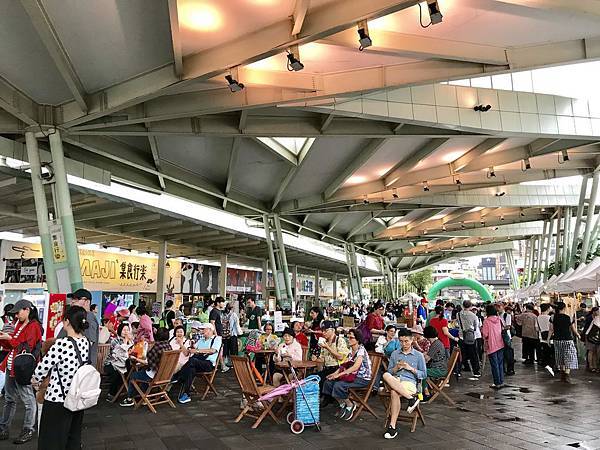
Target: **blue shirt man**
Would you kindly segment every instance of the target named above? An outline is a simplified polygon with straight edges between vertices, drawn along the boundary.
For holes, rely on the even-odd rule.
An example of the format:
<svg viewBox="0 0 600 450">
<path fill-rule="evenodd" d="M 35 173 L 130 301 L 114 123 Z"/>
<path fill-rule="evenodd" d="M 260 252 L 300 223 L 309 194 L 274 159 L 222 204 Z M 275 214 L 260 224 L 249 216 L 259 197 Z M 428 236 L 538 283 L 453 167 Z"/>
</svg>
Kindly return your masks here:
<svg viewBox="0 0 600 450">
<path fill-rule="evenodd" d="M 388 372 L 403 381 L 408 381 L 417 385 L 418 381 L 426 378 L 427 374 L 426 363 L 423 354 L 411 347 L 411 349 L 406 353 L 400 348 L 392 353 L 389 360 Z M 396 371 L 397 365 L 401 362 L 405 362 L 411 367 L 415 369 L 415 371 L 408 370 L 404 368 Z"/>
</svg>

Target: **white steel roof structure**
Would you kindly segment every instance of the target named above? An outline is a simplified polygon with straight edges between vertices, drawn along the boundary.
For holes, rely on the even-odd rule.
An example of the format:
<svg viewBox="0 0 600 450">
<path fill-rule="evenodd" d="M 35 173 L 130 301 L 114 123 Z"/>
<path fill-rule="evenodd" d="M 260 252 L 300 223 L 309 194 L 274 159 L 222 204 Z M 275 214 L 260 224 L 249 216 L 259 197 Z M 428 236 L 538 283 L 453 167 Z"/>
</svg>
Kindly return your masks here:
<svg viewBox="0 0 600 450">
<path fill-rule="evenodd" d="M 29 126 L 57 126 L 61 131 L 72 174 L 106 183 L 115 180 L 158 193 L 166 193 L 249 218 L 277 211 L 286 231 L 336 245 L 354 241 L 361 253 L 391 258 L 393 267 L 409 271 L 458 255 L 492 252 L 512 248 L 511 241 L 542 233 L 541 222 L 554 216 L 556 206 L 577 206 L 580 181 L 564 185 L 527 183 L 589 174 L 596 170 L 600 148 L 600 105 L 595 100 L 440 83 L 482 76 L 502 77 L 511 72 L 600 59 L 600 5 L 593 1 L 549 0 L 438 0 L 444 22 L 423 28 L 429 17 L 416 0 L 156 0 L 20 0 L 0 4 L 0 154 L 22 160 L 23 131 Z M 358 51 L 357 25 L 366 20 L 374 46 Z M 302 72 L 287 71 L 286 52 L 294 53 L 304 65 Z M 231 92 L 224 78 L 228 74 L 246 86 L 240 92 Z M 473 111 L 477 105 L 491 105 L 488 112 Z"/>
</svg>

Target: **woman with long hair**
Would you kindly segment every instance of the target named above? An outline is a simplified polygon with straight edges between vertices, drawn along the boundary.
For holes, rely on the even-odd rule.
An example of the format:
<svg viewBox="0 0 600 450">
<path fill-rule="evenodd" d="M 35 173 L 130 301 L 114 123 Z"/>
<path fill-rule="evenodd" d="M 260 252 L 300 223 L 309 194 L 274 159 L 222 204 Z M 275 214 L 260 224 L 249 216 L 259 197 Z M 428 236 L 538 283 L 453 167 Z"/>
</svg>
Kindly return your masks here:
<svg viewBox="0 0 600 450">
<path fill-rule="evenodd" d="M 121 374 L 128 372 L 131 366 L 129 358 L 129 352 L 133 346 L 133 336 L 129 322 L 122 322 L 117 329 L 116 336 L 110 340 L 110 350 L 105 362 L 104 368 L 104 372 L 109 379 L 110 386 L 106 401 L 113 401 L 115 396 L 119 390 L 122 382 Z"/>
<path fill-rule="evenodd" d="M 581 339 L 577 329 L 575 318 L 565 314 L 566 306 L 565 302 L 558 302 L 555 306 L 556 313 L 550 320 L 550 326 L 549 339 L 554 339 L 555 364 L 561 372 L 561 382 L 570 383 L 570 371 L 578 368 L 577 350 L 572 336 L 576 336 Z"/>
<path fill-rule="evenodd" d="M 324 320 L 324 315 L 321 308 L 314 306 L 309 310 L 309 314 L 311 322 L 307 332 L 310 333 L 309 350 L 310 356 L 320 357 L 320 348 L 318 344 L 318 338 L 323 336 L 321 325 Z"/>
<path fill-rule="evenodd" d="M 22 431 L 19 437 L 12 442 L 16 444 L 22 444 L 31 440 L 35 432 L 36 404 L 33 389 L 28 379 L 17 382 L 13 364 L 14 359 L 17 354 L 28 350 L 38 356 L 41 348 L 42 328 L 38 318 L 37 310 L 29 300 L 18 300 L 10 312 L 16 315 L 17 321 L 13 334 L 0 333 L 0 342 L 4 348 L 9 349 L 7 357 L 0 365 L 0 370 L 6 371 L 5 387 L 5 400 L 3 413 L 0 422 L 0 440 L 9 440 L 9 428 L 16 411 L 17 399 L 21 400 L 25 407 L 25 412 Z"/>
<path fill-rule="evenodd" d="M 71 306 L 67 310 L 63 319 L 63 327 L 68 337 L 57 339 L 35 370 L 32 381 L 38 385 L 50 373 L 50 382 L 45 394 L 39 430 L 38 445 L 38 450 L 82 449 L 81 433 L 84 411 L 72 411 L 64 407 L 65 394 L 69 392 L 73 378 L 82 361 L 89 361 L 89 355 L 90 343 L 83 333 L 89 326 L 86 309 L 79 306 Z"/>
</svg>

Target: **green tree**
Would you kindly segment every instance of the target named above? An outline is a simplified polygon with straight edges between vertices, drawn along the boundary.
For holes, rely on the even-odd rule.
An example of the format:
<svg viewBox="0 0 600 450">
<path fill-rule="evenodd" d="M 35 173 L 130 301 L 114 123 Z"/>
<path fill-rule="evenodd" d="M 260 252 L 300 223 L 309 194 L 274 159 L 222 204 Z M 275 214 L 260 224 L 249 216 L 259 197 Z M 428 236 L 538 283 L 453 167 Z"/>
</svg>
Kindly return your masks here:
<svg viewBox="0 0 600 450">
<path fill-rule="evenodd" d="M 418 294 L 427 290 L 433 283 L 433 276 L 432 278 L 433 270 L 429 268 L 412 274 L 408 275 L 406 279 L 411 286 L 413 286 Z"/>
</svg>

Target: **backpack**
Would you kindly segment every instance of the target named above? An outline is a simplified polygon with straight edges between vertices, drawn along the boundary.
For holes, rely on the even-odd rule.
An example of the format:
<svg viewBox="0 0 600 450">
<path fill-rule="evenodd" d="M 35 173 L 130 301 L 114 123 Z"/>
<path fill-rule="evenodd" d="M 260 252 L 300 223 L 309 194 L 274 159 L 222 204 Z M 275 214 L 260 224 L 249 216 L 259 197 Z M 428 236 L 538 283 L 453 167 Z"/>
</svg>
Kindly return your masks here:
<svg viewBox="0 0 600 450">
<path fill-rule="evenodd" d="M 37 365 L 41 351 L 41 340 L 36 343 L 33 351 L 26 341 L 20 344 L 14 356 L 12 366 L 14 371 L 16 383 L 23 386 L 31 385 L 31 379 Z M 25 328 L 20 331 L 25 332 Z M 26 327 L 30 325 L 27 323 Z"/>
<path fill-rule="evenodd" d="M 101 391 L 100 386 L 101 379 L 100 374 L 92 364 L 89 359 L 85 362 L 82 360 L 80 352 L 76 342 L 72 337 L 68 337 L 69 341 L 74 345 L 76 355 L 80 365 L 73 377 L 69 391 L 65 394 L 59 372 L 57 369 L 59 384 L 64 397 L 64 407 L 71 411 L 78 411 L 87 409 L 96 405 L 98 401 Z"/>
<path fill-rule="evenodd" d="M 368 327 L 366 321 L 367 323 L 367 319 L 365 319 L 357 326 L 357 330 L 359 330 L 362 335 L 363 339 L 363 342 L 368 343 L 371 341 L 372 337 L 371 331 Z"/>
</svg>

